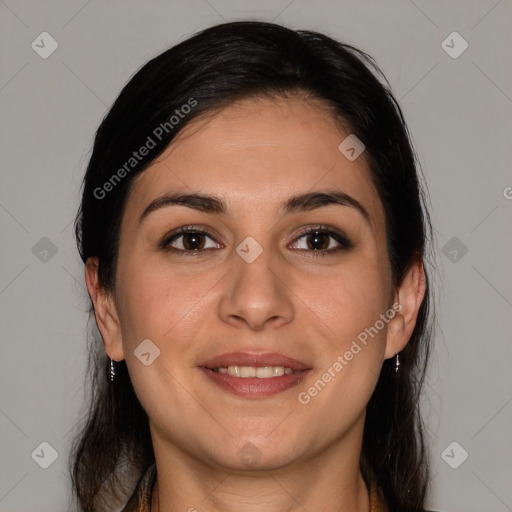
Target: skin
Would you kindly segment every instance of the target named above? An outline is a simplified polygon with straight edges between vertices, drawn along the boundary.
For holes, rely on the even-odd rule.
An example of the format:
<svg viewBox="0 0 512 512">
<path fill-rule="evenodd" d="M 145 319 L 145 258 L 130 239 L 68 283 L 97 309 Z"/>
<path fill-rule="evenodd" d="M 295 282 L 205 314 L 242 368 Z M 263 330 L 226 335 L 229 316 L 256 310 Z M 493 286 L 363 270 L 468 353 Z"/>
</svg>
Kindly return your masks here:
<svg viewBox="0 0 512 512">
<path fill-rule="evenodd" d="M 404 348 L 410 338 L 426 288 L 421 260 L 414 264 L 400 285 L 394 287 L 387 253 L 383 206 L 372 183 L 364 154 L 350 162 L 337 148 L 347 134 L 318 102 L 295 97 L 286 99 L 252 99 L 240 101 L 212 115 L 196 119 L 186 126 L 158 161 L 136 178 L 122 222 L 115 295 L 98 285 L 96 257 L 86 263 L 86 281 L 107 354 L 115 361 L 125 359 L 137 395 L 148 415 L 159 477 L 153 497 L 153 511 L 337 511 L 369 511 L 368 489 L 358 468 L 366 406 L 374 388 L 383 362 Z M 278 352 L 301 360 L 314 370 L 296 387 L 266 398 L 243 398 L 218 389 L 197 367 L 208 358 L 231 351 Z M 298 403 L 298 394 L 309 389 L 365 329 L 374 324 L 396 302 L 403 308 L 308 404 Z M 138 221 L 147 204 L 164 192 L 208 192 L 224 198 L 230 211 L 225 215 L 206 214 L 181 205 L 162 208 Z M 358 200 L 369 213 L 369 222 L 353 207 L 330 205 L 316 210 L 280 215 L 279 205 L 292 194 L 338 189 Z M 200 256 L 183 256 L 157 248 L 160 241 L 173 230 L 186 225 L 211 228 L 218 237 L 202 239 L 206 251 Z M 345 233 L 355 247 L 320 257 L 312 256 L 311 236 L 298 237 L 300 227 L 326 224 Z M 160 356 L 149 366 L 142 365 L 133 351 L 147 337 L 160 348 Z M 264 249 L 256 260 L 249 264 L 235 252 L 238 245 L 249 235 Z M 250 467 L 237 454 L 249 442 L 258 458 Z M 171 242 L 175 248 L 185 250 L 183 236 Z M 326 238 L 329 249 L 341 246 L 335 239 Z"/>
</svg>

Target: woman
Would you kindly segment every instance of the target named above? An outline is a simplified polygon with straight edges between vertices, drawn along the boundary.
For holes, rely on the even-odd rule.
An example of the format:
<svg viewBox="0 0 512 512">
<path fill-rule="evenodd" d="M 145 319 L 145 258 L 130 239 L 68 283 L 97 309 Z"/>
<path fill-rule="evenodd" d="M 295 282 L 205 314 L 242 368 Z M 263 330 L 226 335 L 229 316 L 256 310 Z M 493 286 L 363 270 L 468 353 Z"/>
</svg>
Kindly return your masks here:
<svg viewBox="0 0 512 512">
<path fill-rule="evenodd" d="M 236 22 L 210 27 L 149 61 L 131 78 L 99 127 L 84 181 L 82 201 L 75 224 L 79 252 L 85 264 L 86 282 L 104 347 L 91 348 L 93 376 L 90 409 L 86 423 L 74 443 L 70 461 L 74 492 L 82 511 L 113 510 L 121 505 L 124 511 L 296 511 L 422 511 L 428 486 L 428 464 L 418 401 L 429 353 L 431 293 L 423 263 L 431 229 L 406 124 L 390 90 L 377 79 L 380 72 L 369 55 L 319 33 L 292 30 L 270 23 Z"/>
</svg>

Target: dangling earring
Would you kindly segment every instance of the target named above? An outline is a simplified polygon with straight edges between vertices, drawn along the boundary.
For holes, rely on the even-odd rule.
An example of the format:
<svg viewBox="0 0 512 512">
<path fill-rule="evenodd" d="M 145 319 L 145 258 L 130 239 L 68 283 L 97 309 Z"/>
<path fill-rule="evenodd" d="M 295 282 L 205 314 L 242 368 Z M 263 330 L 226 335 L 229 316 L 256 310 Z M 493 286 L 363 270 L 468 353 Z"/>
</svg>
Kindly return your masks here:
<svg viewBox="0 0 512 512">
<path fill-rule="evenodd" d="M 395 373 L 398 372 L 400 366 L 399 355 L 397 352 L 396 356 L 395 369 Z"/>
<path fill-rule="evenodd" d="M 110 361 L 110 382 L 113 382 L 115 377 L 115 371 L 114 362 L 111 358 Z"/>
</svg>

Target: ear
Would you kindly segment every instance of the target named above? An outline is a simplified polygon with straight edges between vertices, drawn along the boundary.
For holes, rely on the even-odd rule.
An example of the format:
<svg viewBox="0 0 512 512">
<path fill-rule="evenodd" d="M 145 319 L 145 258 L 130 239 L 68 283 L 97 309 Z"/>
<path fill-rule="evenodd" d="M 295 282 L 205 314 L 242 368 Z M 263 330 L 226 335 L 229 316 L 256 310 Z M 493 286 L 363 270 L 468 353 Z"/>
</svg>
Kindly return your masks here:
<svg viewBox="0 0 512 512">
<path fill-rule="evenodd" d="M 416 319 L 426 291 L 426 279 L 422 260 L 419 255 L 414 261 L 401 283 L 397 288 L 395 292 L 394 305 L 398 304 L 402 307 L 394 307 L 395 312 L 398 308 L 397 314 L 388 322 L 387 338 L 385 354 L 385 359 L 393 357 L 407 345 L 416 324 Z"/>
<path fill-rule="evenodd" d="M 101 334 L 105 350 L 110 358 L 115 361 L 119 361 L 124 359 L 124 355 L 122 347 L 122 338 L 119 317 L 112 292 L 105 290 L 100 286 L 98 276 L 98 270 L 99 262 L 97 257 L 89 257 L 86 262 L 85 273 L 85 279 L 87 288 L 93 304 L 97 326 Z"/>
</svg>

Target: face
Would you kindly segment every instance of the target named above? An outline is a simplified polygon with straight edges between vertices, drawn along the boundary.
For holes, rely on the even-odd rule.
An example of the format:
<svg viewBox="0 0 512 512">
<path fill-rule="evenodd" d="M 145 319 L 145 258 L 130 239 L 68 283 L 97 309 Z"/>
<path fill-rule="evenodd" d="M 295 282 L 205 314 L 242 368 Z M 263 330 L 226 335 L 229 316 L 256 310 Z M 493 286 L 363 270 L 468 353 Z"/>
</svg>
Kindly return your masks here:
<svg viewBox="0 0 512 512">
<path fill-rule="evenodd" d="M 366 407 L 385 358 L 391 357 L 405 345 L 408 333 L 400 330 L 407 323 L 394 305 L 401 297 L 393 285 L 386 246 L 385 215 L 363 154 L 351 161 L 337 148 L 348 135 L 319 104 L 298 99 L 248 99 L 188 124 L 156 162 L 134 180 L 122 222 L 114 302 L 100 326 L 109 355 L 115 360 L 125 359 L 136 394 L 148 414 L 154 446 L 196 458 L 213 466 L 235 470 L 249 467 L 271 469 L 305 461 L 328 448 L 360 439 Z M 236 355 L 207 365 L 242 366 L 294 366 L 291 362 L 257 357 L 270 353 L 286 356 L 302 364 L 282 376 L 246 379 L 203 367 L 209 360 L 227 353 L 246 353 L 248 360 Z M 214 196 L 225 205 L 222 212 L 203 201 L 187 205 L 155 200 L 176 193 Z M 313 193 L 338 194 L 339 201 L 297 201 L 286 207 L 289 198 Z M 185 226 L 188 233 L 178 233 Z"/>
</svg>

